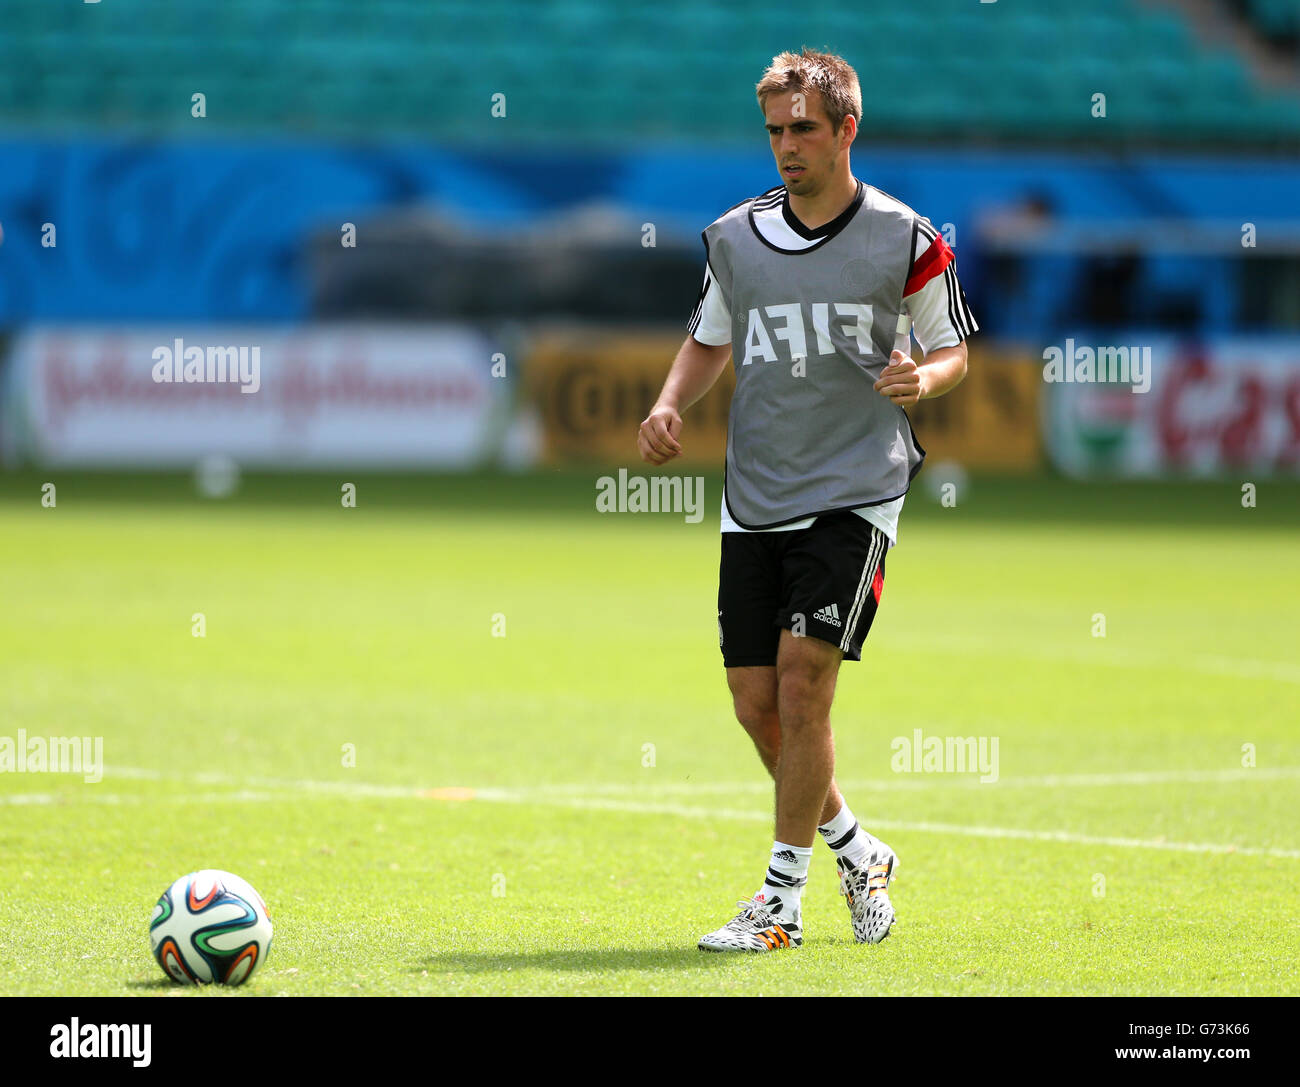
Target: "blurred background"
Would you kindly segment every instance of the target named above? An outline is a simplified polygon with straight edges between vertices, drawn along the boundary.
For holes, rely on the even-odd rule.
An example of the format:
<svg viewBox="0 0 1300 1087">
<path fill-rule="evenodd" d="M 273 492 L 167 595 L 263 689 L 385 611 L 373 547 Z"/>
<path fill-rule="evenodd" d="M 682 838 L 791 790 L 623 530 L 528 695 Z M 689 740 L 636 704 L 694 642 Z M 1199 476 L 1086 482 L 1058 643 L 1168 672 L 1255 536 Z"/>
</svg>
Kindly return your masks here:
<svg viewBox="0 0 1300 1087">
<path fill-rule="evenodd" d="M 682 337 L 703 276 L 700 230 L 729 206 L 776 183 L 752 87 L 775 52 L 805 44 L 842 53 L 862 77 L 865 118 L 852 158 L 857 175 L 926 214 L 948 237 L 977 322 L 969 378 L 959 394 L 920 406 L 914 421 L 933 460 L 969 470 L 1145 479 L 1294 475 L 1300 459 L 1300 4 L 1293 0 L 1095 0 L 1069 5 L 969 0 L 761 7 L 739 2 L 340 0 L 7 0 L 0 29 L 0 455 L 10 474 L 55 467 L 203 473 L 216 493 L 233 489 L 242 470 L 522 470 L 578 464 L 636 465 L 632 438 Z M 1044 350 L 1069 344 L 1151 349 L 1153 387 L 1045 383 Z M 155 381 L 155 349 L 258 349 L 259 391 Z M 725 381 L 690 420 L 695 467 L 720 466 L 728 391 Z"/>
</svg>

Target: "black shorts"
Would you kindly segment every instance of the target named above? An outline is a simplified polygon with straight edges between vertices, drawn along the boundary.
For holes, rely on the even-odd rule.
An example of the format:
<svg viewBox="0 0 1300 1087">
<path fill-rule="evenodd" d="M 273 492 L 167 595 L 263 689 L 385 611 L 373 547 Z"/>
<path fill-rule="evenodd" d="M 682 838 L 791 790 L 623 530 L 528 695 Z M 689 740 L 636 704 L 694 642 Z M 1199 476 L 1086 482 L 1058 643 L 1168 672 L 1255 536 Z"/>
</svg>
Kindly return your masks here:
<svg viewBox="0 0 1300 1087">
<path fill-rule="evenodd" d="M 852 511 L 817 517 L 810 527 L 792 531 L 722 532 L 718 603 L 719 639 L 726 667 L 775 665 L 781 628 L 834 644 L 843 650 L 845 660 L 860 661 L 862 645 L 874 619 L 882 592 L 888 537 L 879 529 Z"/>
</svg>

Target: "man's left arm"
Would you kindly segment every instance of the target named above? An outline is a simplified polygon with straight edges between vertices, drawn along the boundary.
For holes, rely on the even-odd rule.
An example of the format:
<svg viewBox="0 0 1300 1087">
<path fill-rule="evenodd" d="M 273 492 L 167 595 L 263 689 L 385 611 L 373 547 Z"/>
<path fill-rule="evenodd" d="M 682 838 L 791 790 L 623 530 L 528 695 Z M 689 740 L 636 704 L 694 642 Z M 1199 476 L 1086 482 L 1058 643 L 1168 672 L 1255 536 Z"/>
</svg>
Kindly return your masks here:
<svg viewBox="0 0 1300 1087">
<path fill-rule="evenodd" d="M 882 395 L 906 409 L 921 400 L 945 394 L 961 382 L 967 372 L 967 337 L 978 329 L 957 276 L 955 255 L 928 219 L 919 218 L 913 239 L 913 259 L 904 289 L 902 312 L 896 343 L 904 346 L 910 342 L 905 334 L 910 325 L 925 356 L 919 365 L 903 350 L 895 349 L 874 388 Z M 944 344 L 927 350 L 929 344 Z"/>
<path fill-rule="evenodd" d="M 878 392 L 905 409 L 923 399 L 937 397 L 949 391 L 961 382 L 967 371 L 967 349 L 964 341 L 953 346 L 938 348 L 926 354 L 919 365 L 899 349 L 892 352 L 890 362 L 873 386 Z"/>
</svg>

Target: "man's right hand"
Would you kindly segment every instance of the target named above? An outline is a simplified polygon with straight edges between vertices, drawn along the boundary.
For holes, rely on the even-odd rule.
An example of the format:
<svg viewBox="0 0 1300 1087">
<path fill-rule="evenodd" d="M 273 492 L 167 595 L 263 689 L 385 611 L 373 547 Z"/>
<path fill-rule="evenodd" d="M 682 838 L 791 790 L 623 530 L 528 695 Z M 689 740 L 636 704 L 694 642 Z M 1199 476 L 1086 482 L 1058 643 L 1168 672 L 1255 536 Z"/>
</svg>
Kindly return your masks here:
<svg viewBox="0 0 1300 1087">
<path fill-rule="evenodd" d="M 643 460 L 654 465 L 660 465 L 681 454 L 682 448 L 677 439 L 682 427 L 682 418 L 674 408 L 657 405 L 640 425 L 637 440 L 638 451 Z"/>
</svg>

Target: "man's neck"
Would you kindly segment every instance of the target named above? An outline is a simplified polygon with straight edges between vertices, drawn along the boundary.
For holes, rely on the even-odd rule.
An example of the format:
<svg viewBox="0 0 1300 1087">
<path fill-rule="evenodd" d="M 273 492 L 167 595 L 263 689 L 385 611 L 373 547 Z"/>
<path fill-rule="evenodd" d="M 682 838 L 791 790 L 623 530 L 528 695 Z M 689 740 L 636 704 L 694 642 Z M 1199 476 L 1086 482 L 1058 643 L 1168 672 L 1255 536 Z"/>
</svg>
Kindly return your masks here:
<svg viewBox="0 0 1300 1087">
<path fill-rule="evenodd" d="M 814 230 L 834 220 L 850 206 L 857 197 L 858 182 L 851 172 L 847 172 L 815 196 L 805 197 L 788 194 L 789 206 L 794 215 L 810 230 Z"/>
</svg>

